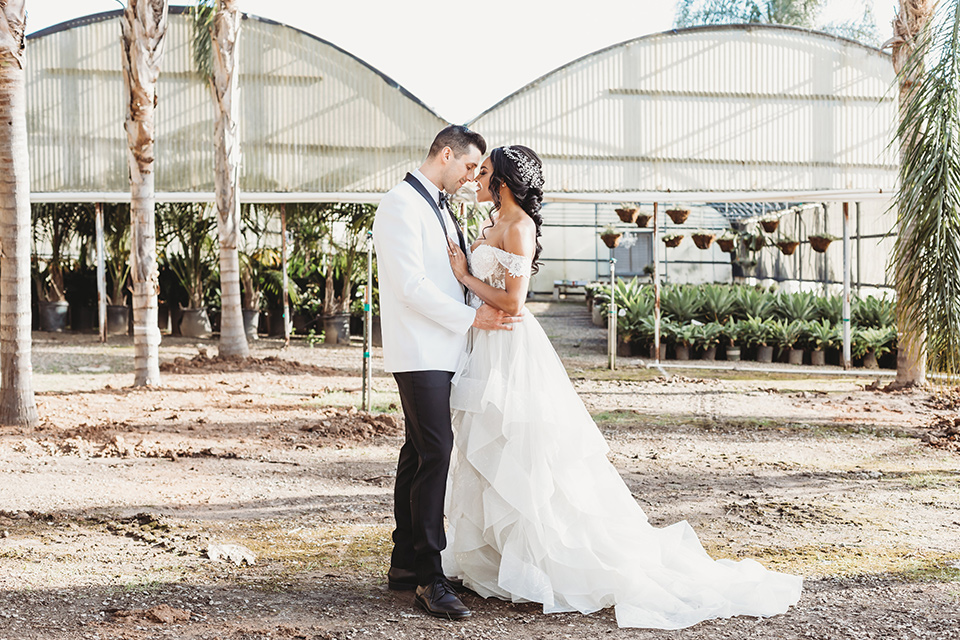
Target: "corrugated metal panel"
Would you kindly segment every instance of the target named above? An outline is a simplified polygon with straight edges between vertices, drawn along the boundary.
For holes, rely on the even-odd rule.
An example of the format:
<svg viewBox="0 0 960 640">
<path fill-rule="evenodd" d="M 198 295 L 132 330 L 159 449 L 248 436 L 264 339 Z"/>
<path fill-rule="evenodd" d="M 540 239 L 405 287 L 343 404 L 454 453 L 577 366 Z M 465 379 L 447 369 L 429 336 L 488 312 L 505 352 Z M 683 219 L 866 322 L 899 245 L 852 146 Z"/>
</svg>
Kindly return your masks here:
<svg viewBox="0 0 960 640">
<path fill-rule="evenodd" d="M 470 124 L 493 144 L 525 143 L 540 152 L 546 163 L 547 192 L 685 191 L 867 189 L 893 189 L 896 181 L 895 148 L 890 147 L 896 114 L 895 94 L 889 90 L 895 76 L 888 56 L 860 44 L 805 30 L 757 25 L 702 28 L 659 34 L 617 45 L 568 64 L 510 96 Z"/>
<path fill-rule="evenodd" d="M 241 190 L 261 192 L 384 192 L 396 184 L 410 167 L 419 165 L 435 133 L 447 123 L 383 75 L 338 48 L 301 31 L 252 16 L 243 22 L 240 49 L 241 131 L 242 149 Z M 35 192 L 92 191 L 126 191 L 128 175 L 123 128 L 124 109 L 118 12 L 110 12 L 31 36 L 27 50 L 28 118 L 31 158 L 31 190 Z M 213 190 L 213 111 L 210 94 L 193 69 L 189 16 L 172 11 L 161 74 L 157 118 L 157 190 L 169 193 Z"/>
</svg>

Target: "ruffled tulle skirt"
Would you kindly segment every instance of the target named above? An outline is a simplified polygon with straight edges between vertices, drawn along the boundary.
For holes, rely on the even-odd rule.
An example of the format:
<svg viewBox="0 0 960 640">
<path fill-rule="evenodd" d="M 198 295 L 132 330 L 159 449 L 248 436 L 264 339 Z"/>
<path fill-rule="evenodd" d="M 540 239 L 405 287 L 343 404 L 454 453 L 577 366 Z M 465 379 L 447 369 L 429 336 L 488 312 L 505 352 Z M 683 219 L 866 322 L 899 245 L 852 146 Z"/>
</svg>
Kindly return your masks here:
<svg viewBox="0 0 960 640">
<path fill-rule="evenodd" d="M 513 331 L 474 331 L 472 346 L 455 375 L 451 401 L 455 441 L 447 494 L 448 544 L 442 555 L 446 575 L 461 577 L 465 585 L 484 597 L 494 596 L 516 602 L 539 602 L 546 613 L 577 611 L 587 613 L 614 606 L 619 626 L 670 629 L 686 627 L 707 619 L 737 615 L 768 616 L 783 613 L 800 598 L 802 581 L 800 577 L 765 570 L 757 561 L 713 560 L 706 554 L 692 528 L 685 521 L 663 528 L 653 527 L 606 456 L 607 444 L 572 386 L 563 365 L 536 319 L 527 312 Z"/>
</svg>

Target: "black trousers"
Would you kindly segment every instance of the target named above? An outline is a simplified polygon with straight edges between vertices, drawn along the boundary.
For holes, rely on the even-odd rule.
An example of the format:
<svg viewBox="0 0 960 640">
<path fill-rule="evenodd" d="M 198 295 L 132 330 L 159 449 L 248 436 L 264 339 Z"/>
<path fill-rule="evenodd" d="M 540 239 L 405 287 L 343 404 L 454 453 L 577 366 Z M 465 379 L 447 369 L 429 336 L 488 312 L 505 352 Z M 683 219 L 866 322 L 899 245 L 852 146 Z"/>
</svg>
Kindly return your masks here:
<svg viewBox="0 0 960 640">
<path fill-rule="evenodd" d="M 446 546 L 443 518 L 444 499 L 453 438 L 450 417 L 450 397 L 452 373 L 443 371 L 414 371 L 393 373 L 399 389 L 405 420 L 405 442 L 400 451 L 395 487 L 395 512 L 396 528 L 393 534 L 394 547 L 391 559 L 391 566 L 416 571 L 419 584 L 424 585 L 443 575 L 439 552 Z"/>
</svg>

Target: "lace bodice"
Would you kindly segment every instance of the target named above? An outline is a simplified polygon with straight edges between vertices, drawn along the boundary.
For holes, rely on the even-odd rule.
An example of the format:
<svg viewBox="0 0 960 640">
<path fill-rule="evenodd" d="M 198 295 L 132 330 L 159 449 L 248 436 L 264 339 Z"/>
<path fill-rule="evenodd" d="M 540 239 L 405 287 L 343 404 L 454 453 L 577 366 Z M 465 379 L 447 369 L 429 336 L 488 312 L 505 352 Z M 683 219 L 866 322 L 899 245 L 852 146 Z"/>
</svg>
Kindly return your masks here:
<svg viewBox="0 0 960 640">
<path fill-rule="evenodd" d="M 472 272 L 474 276 L 497 288 L 505 289 L 505 279 L 507 273 L 515 277 L 530 277 L 532 265 L 530 258 L 507 252 L 491 245 L 481 244 L 473 251 L 471 256 Z"/>
</svg>

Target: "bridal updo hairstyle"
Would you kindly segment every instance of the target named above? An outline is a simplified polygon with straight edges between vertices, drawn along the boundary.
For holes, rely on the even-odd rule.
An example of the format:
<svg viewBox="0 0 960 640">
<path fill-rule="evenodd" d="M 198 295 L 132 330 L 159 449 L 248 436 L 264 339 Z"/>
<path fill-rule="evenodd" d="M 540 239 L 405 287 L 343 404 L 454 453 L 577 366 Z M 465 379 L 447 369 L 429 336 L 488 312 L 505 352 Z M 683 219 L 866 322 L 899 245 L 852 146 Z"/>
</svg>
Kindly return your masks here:
<svg viewBox="0 0 960 640">
<path fill-rule="evenodd" d="M 524 175 L 519 164 L 506 153 L 503 147 L 494 148 L 490 155 L 492 167 L 492 172 L 489 186 L 495 208 L 499 209 L 501 205 L 499 191 L 501 184 L 506 184 L 521 207 L 536 223 L 536 248 L 532 263 L 532 275 L 540 271 L 538 259 L 542 251 L 540 240 L 542 222 L 541 207 L 543 196 L 542 162 L 539 156 L 530 148 L 520 145 L 510 145 L 511 152 L 521 153 L 535 170 L 536 176 Z"/>
</svg>

